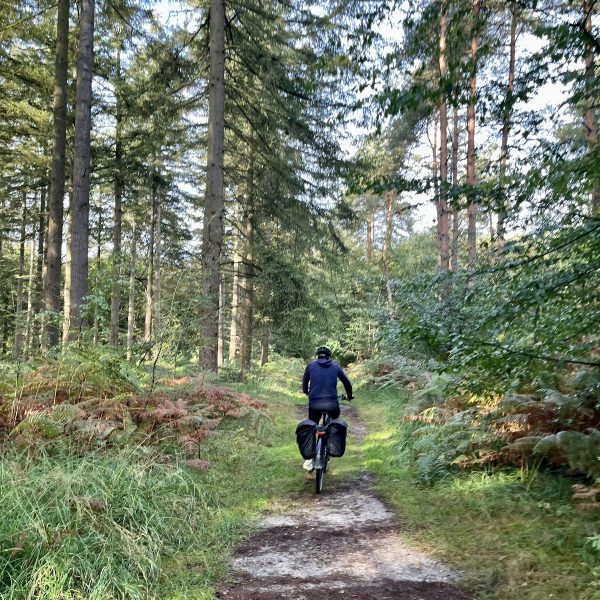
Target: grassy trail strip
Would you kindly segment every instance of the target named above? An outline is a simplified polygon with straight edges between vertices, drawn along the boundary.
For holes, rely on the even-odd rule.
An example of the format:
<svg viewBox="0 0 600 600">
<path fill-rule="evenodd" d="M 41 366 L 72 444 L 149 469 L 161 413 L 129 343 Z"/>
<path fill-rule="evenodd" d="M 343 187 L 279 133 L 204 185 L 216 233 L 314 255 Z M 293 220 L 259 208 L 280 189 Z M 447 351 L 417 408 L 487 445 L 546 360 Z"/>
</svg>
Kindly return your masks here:
<svg viewBox="0 0 600 600">
<path fill-rule="evenodd" d="M 217 596 L 229 600 L 262 600 L 293 599 L 298 600 L 339 599 L 466 600 L 467 596 L 455 584 L 461 575 L 407 544 L 399 533 L 401 527 L 394 514 L 374 491 L 370 475 L 356 467 L 361 457 L 362 428 L 356 410 L 343 405 L 343 416 L 353 423 L 355 432 L 350 443 L 354 448 L 347 460 L 349 464 L 333 461 L 326 479 L 326 488 L 320 496 L 314 495 L 312 477 L 305 478 L 308 484 L 290 509 L 271 513 L 260 521 L 259 528 L 236 553 L 232 566 L 233 582 Z"/>
<path fill-rule="evenodd" d="M 126 600 L 202 600 L 378 598 L 385 599 L 576 600 L 600 598 L 592 573 L 576 548 L 583 528 L 591 524 L 575 518 L 567 483 L 543 478 L 524 485 L 513 472 L 463 474 L 426 487 L 417 486 L 404 453 L 406 425 L 402 418 L 409 398 L 405 391 L 360 392 L 358 401 L 345 409 L 352 436 L 344 458 L 332 460 L 322 497 L 314 495 L 314 478 L 303 472 L 294 434 L 304 398 L 290 388 L 299 380 L 300 363 L 283 361 L 268 365 L 237 389 L 265 402 L 269 420 L 258 410 L 243 418 L 204 419 L 203 423 L 216 428 L 191 449 L 201 469 L 189 468 L 189 454 L 170 428 L 152 426 L 152 438 L 131 437 L 95 449 L 73 445 L 72 437 L 52 437 L 33 447 L 13 448 L 6 437 L 0 457 L 0 597 L 4 600 Z M 193 383 L 181 405 L 188 408 L 197 401 Z M 181 406 L 161 400 L 155 404 L 160 413 Z M 95 406 L 95 415 L 103 423 L 107 416 Z M 197 417 L 181 412 L 185 424 Z M 81 420 L 75 433 L 88 432 Z M 40 436 L 40 421 L 35 422 L 36 436 Z M 57 426 L 45 420 L 42 427 Z"/>
</svg>

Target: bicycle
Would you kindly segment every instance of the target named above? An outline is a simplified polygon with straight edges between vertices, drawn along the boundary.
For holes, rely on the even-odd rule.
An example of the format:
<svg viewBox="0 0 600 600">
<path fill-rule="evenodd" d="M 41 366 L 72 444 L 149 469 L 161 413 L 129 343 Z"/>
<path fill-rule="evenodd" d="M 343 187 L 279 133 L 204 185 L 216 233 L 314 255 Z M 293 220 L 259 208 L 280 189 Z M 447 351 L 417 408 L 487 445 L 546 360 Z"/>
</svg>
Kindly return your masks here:
<svg viewBox="0 0 600 600">
<path fill-rule="evenodd" d="M 316 438 L 315 451 L 313 459 L 313 468 L 315 471 L 315 479 L 316 493 L 320 494 L 323 488 L 323 482 L 324 476 L 327 471 L 329 458 L 328 441 L 328 427 L 331 419 L 328 413 L 324 413 L 321 420 L 317 427 L 315 434 Z M 338 396 L 338 400 L 342 401 L 347 400 L 347 395 Z"/>
</svg>

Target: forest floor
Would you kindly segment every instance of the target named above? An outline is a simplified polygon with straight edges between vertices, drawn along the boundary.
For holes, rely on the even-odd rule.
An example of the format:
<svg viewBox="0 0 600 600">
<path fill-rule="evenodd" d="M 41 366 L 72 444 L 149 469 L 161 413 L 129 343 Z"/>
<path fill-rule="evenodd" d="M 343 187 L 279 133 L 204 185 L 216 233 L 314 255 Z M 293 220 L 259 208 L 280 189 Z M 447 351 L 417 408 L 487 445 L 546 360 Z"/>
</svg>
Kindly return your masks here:
<svg viewBox="0 0 600 600">
<path fill-rule="evenodd" d="M 336 477 L 334 459 L 321 496 L 314 493 L 314 475 L 305 475 L 306 495 L 298 506 L 289 510 L 272 512 L 260 521 L 258 530 L 238 549 L 231 563 L 230 574 L 233 580 L 217 597 L 229 600 L 264 600 L 287 599 L 302 600 L 325 599 L 432 600 L 436 599 L 461 600 L 468 598 L 458 586 L 461 577 L 459 573 L 408 544 L 402 535 L 402 524 L 374 489 L 372 476 L 363 469 L 357 478 L 344 479 Z M 366 434 L 366 429 L 354 407 L 342 406 L 342 416 L 352 422 L 350 442 L 364 459 L 360 449 Z M 307 410 L 299 407 L 302 417 Z"/>
</svg>

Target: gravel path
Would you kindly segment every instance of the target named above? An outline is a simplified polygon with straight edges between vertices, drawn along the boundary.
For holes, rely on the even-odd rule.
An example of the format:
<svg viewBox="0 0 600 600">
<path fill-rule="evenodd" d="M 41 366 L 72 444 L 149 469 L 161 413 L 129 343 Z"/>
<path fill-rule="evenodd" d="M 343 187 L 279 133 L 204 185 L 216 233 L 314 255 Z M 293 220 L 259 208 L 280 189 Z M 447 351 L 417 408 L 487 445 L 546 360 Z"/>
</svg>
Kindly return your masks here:
<svg viewBox="0 0 600 600">
<path fill-rule="evenodd" d="M 401 525 L 372 488 L 370 476 L 364 472 L 359 482 L 350 487 L 339 484 L 331 490 L 332 479 L 326 482 L 327 490 L 320 497 L 308 491 L 302 507 L 291 511 L 267 516 L 261 522 L 258 530 L 238 551 L 232 560 L 230 585 L 219 592 L 218 597 L 227 600 L 324 600 L 343 599 L 468 600 L 468 596 L 457 586 L 460 574 L 407 544 L 403 539 Z M 360 443 L 366 432 L 353 408 L 346 407 L 345 413 L 352 421 L 353 438 L 349 443 Z"/>
</svg>

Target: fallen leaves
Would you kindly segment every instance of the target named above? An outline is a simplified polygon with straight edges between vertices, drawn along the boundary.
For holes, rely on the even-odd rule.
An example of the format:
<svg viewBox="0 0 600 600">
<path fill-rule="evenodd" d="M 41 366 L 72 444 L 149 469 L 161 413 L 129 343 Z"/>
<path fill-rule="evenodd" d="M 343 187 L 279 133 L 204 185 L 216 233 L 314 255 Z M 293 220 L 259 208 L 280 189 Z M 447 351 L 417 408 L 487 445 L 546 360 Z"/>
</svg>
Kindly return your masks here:
<svg viewBox="0 0 600 600">
<path fill-rule="evenodd" d="M 47 399 L 45 404 L 27 399 L 13 407 L 13 414 L 20 415 L 16 423 L 9 430 L 13 442 L 32 451 L 39 443 L 47 443 L 61 436 L 70 436 L 82 447 L 98 447 L 130 443 L 149 445 L 173 436 L 186 455 L 191 458 L 197 455 L 200 443 L 209 435 L 215 435 L 224 419 L 241 419 L 264 409 L 266 405 L 261 401 L 230 389 L 187 378 L 185 382 L 187 390 L 170 381 L 170 390 L 116 398 L 86 397 L 75 403 L 65 395 L 64 403 L 55 403 L 55 399 Z"/>
<path fill-rule="evenodd" d="M 600 494 L 600 487 L 592 486 L 586 486 L 582 484 L 575 484 L 571 487 L 574 491 L 572 499 L 577 502 L 577 510 L 582 511 L 588 511 L 598 509 L 600 509 L 600 502 L 596 499 Z"/>
</svg>

